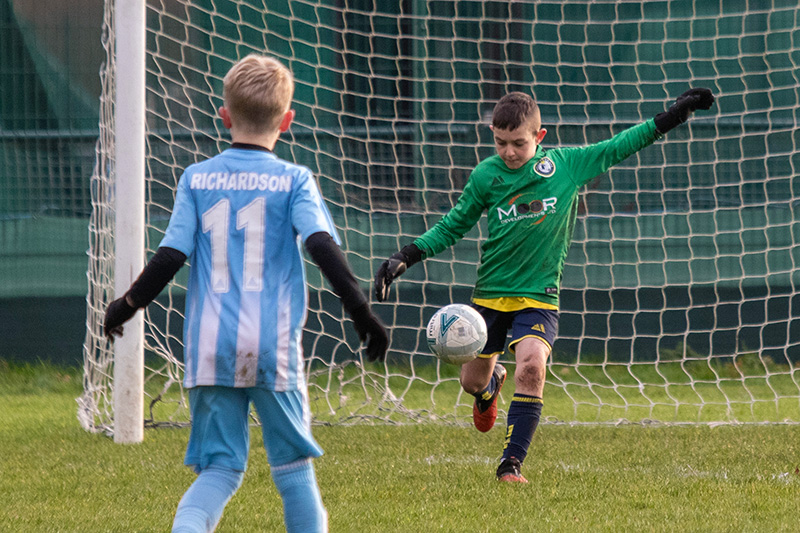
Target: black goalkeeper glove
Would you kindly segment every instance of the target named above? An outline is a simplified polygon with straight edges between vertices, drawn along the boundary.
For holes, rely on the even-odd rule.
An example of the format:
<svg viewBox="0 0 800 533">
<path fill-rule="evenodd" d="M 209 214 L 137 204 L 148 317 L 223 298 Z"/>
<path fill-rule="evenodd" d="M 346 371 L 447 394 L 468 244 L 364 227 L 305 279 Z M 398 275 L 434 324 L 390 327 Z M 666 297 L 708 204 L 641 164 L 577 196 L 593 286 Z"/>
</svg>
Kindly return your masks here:
<svg viewBox="0 0 800 533">
<path fill-rule="evenodd" d="M 122 336 L 123 332 L 123 324 L 129 320 L 136 312 L 139 308 L 131 306 L 128 302 L 126 295 L 111 302 L 106 309 L 104 324 L 104 332 L 108 339 L 113 342 L 115 336 Z"/>
<path fill-rule="evenodd" d="M 374 291 L 377 302 L 383 302 L 388 296 L 390 284 L 398 277 L 404 273 L 408 268 L 422 259 L 422 251 L 415 244 L 411 244 L 404 247 L 399 251 L 394 254 L 387 260 L 383 262 L 375 277 L 374 284 Z"/>
<path fill-rule="evenodd" d="M 365 304 L 353 310 L 350 314 L 357 332 L 362 343 L 367 343 L 366 352 L 369 361 L 384 361 L 388 345 L 388 336 L 385 327 L 377 316 L 373 314 L 368 304 Z"/>
<path fill-rule="evenodd" d="M 680 95 L 667 111 L 657 114 L 654 119 L 657 130 L 662 134 L 664 134 L 681 124 L 687 121 L 691 113 L 698 109 L 705 110 L 709 110 L 716 99 L 709 88 L 693 88 Z"/>
</svg>

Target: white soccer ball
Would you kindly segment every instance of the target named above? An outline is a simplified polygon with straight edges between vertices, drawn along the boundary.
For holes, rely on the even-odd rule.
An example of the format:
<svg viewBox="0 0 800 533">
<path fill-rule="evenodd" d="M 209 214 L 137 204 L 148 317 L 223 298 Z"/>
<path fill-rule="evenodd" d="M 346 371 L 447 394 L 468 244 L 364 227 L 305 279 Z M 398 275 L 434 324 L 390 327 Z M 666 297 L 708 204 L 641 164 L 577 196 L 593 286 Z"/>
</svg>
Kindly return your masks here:
<svg viewBox="0 0 800 533">
<path fill-rule="evenodd" d="M 487 326 L 482 316 L 472 307 L 462 304 L 452 304 L 439 309 L 430 320 L 427 326 L 426 336 L 429 349 L 441 360 L 450 364 L 462 365 L 476 358 L 487 342 Z"/>
</svg>

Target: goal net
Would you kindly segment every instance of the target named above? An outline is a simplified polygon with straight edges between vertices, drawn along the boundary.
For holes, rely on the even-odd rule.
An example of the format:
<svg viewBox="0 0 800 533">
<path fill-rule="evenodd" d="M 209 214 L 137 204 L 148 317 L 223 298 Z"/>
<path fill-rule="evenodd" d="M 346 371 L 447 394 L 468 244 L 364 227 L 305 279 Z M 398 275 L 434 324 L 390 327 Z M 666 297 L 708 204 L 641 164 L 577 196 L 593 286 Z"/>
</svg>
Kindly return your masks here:
<svg viewBox="0 0 800 533">
<path fill-rule="evenodd" d="M 535 94 L 548 132 L 544 148 L 594 143 L 655 115 L 690 86 L 710 87 L 718 97 L 716 106 L 593 181 L 583 190 L 576 229 L 563 277 L 560 330 L 549 365 L 544 414 L 549 422 L 602 423 L 657 421 L 668 423 L 800 423 L 800 297 L 797 293 L 800 229 L 796 221 L 799 195 L 800 11 L 795 0 L 736 1 L 564 2 L 421 1 L 151 0 L 147 3 L 146 64 L 146 252 L 151 256 L 164 233 L 182 168 L 227 148 L 230 138 L 215 115 L 221 103 L 222 77 L 236 60 L 251 52 L 266 53 L 282 60 L 296 75 L 295 122 L 276 147 L 277 155 L 313 169 L 343 239 L 343 248 L 364 290 L 369 292 L 374 272 L 384 259 L 425 231 L 452 206 L 474 165 L 494 152 L 488 121 L 496 99 L 512 89 Z M 311 402 L 317 423 L 444 421 L 463 423 L 470 418 L 472 398 L 460 392 L 457 367 L 437 362 L 426 348 L 423 328 L 438 306 L 469 301 L 485 230 L 485 219 L 453 248 L 410 269 L 394 286 L 388 303 L 373 306 L 390 328 L 391 345 L 386 364 L 367 363 L 338 301 L 312 263 L 308 263 L 310 311 L 303 341 Z M 123 198 L 115 198 L 114 94 L 116 73 L 113 1 L 107 1 L 104 40 L 107 51 L 90 229 L 84 395 L 79 399 L 81 423 L 92 431 L 112 431 L 113 353 L 100 328 L 105 307 L 114 296 L 114 213 Z M 181 385 L 185 268 L 145 313 L 146 378 L 144 419 L 148 425 L 189 423 L 187 404 Z M 514 387 L 510 379 L 498 406 L 506 410 Z M 513 374 L 513 356 L 500 356 Z"/>
</svg>

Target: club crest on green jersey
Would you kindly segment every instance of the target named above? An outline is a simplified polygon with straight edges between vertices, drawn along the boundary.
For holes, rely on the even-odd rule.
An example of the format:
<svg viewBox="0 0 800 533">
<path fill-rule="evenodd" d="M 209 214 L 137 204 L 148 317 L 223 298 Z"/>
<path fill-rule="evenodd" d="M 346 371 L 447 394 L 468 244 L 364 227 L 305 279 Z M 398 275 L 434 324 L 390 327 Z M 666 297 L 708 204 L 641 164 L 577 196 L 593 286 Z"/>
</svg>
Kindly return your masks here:
<svg viewBox="0 0 800 533">
<path fill-rule="evenodd" d="M 542 157 L 536 164 L 534 168 L 535 172 L 540 175 L 544 177 L 549 177 L 553 175 L 556 169 L 554 162 L 548 157 Z"/>
</svg>

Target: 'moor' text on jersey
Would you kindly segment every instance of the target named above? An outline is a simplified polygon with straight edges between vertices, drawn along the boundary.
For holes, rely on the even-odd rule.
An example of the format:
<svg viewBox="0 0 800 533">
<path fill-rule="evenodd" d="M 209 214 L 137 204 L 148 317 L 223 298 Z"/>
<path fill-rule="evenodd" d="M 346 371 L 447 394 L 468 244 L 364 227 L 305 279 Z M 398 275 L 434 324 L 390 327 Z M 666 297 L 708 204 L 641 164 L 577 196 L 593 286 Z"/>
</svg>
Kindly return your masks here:
<svg viewBox="0 0 800 533">
<path fill-rule="evenodd" d="M 535 200 L 528 203 L 516 204 L 511 204 L 507 210 L 502 207 L 497 207 L 498 217 L 501 223 L 505 223 L 527 218 L 535 218 L 540 216 L 544 216 L 549 212 L 554 212 L 557 199 L 556 197 L 552 197 L 541 200 Z"/>
</svg>

